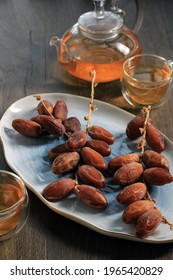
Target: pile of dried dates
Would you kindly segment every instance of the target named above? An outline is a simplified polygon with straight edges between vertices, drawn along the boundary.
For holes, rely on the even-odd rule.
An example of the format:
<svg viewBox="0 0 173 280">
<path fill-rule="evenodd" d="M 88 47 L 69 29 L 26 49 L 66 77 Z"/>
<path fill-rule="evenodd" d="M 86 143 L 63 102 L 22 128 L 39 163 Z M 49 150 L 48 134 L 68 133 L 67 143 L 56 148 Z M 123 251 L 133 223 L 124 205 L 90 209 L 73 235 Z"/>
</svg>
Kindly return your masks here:
<svg viewBox="0 0 173 280">
<path fill-rule="evenodd" d="M 114 135 L 101 126 L 90 126 L 85 130 L 81 130 L 81 125 L 80 120 L 75 117 L 68 117 L 68 109 L 65 100 L 58 100 L 55 105 L 51 104 L 48 100 L 42 100 L 38 102 L 37 110 L 38 114 L 30 119 L 14 119 L 12 125 L 15 130 L 24 135 L 30 137 L 40 137 L 46 133 L 53 135 L 58 138 L 63 137 L 64 143 L 51 148 L 48 154 L 52 164 L 52 172 L 55 174 L 66 174 L 73 172 L 73 178 L 64 177 L 53 182 L 44 188 L 43 195 L 47 200 L 54 201 L 58 201 L 67 197 L 74 192 L 78 199 L 88 206 L 100 209 L 105 209 L 108 205 L 108 201 L 102 190 L 106 185 L 106 172 L 110 174 L 115 185 L 121 185 L 122 189 L 115 199 L 121 204 L 126 206 L 122 216 L 123 222 L 136 225 L 136 235 L 141 238 L 153 233 L 160 223 L 166 223 L 171 226 L 156 207 L 154 199 L 151 198 L 148 189 L 148 185 L 156 185 L 160 186 L 172 182 L 173 178 L 169 170 L 169 162 L 161 153 L 165 148 L 164 138 L 157 128 L 153 125 L 148 114 L 147 108 L 143 109 L 140 114 L 136 116 L 127 124 L 126 135 L 130 140 L 143 139 L 138 143 L 143 152 L 139 153 L 134 153 L 119 155 L 113 158 L 107 163 L 104 157 L 111 156 L 111 146 L 114 142 Z M 144 150 L 145 145 L 151 149 Z"/>
</svg>

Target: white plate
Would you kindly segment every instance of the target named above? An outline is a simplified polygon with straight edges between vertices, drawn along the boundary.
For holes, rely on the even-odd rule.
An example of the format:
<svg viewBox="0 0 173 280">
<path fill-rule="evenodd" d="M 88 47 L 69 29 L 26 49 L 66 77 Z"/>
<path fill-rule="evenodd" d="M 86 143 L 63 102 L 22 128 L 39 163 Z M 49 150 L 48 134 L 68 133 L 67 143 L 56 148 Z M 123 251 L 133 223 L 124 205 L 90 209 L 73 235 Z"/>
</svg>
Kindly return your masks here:
<svg viewBox="0 0 173 280">
<path fill-rule="evenodd" d="M 84 205 L 76 199 L 74 193 L 68 198 L 59 202 L 48 202 L 42 195 L 43 188 L 53 181 L 57 180 L 58 176 L 51 172 L 51 162 L 48 157 L 48 151 L 53 147 L 63 142 L 63 139 L 56 139 L 49 136 L 45 136 L 38 139 L 33 139 L 22 136 L 13 129 L 11 125 L 13 119 L 18 118 L 30 118 L 37 114 L 36 107 L 39 101 L 33 96 L 27 96 L 11 105 L 2 117 L 0 127 L 0 134 L 3 145 L 5 157 L 9 166 L 23 179 L 28 188 L 32 191 L 51 209 L 61 215 L 77 222 L 102 234 L 113 237 L 145 242 L 152 243 L 165 243 L 173 241 L 173 231 L 170 230 L 168 225 L 161 224 L 155 233 L 144 239 L 140 239 L 135 236 L 135 226 L 124 224 L 121 217 L 124 207 L 116 201 L 116 195 L 120 190 L 120 186 L 114 185 L 109 180 L 109 185 L 103 190 L 109 202 L 108 208 L 104 211 L 96 210 Z M 128 140 L 125 134 L 126 125 L 133 115 L 116 107 L 100 101 L 94 100 L 98 109 L 92 113 L 91 121 L 91 125 L 99 125 L 104 127 L 115 135 L 115 142 L 112 146 L 112 152 L 111 156 L 107 157 L 107 162 L 111 158 L 117 155 L 138 151 L 136 148 L 136 143 Z M 45 99 L 47 99 L 54 104 L 59 99 L 65 99 L 69 110 L 68 117 L 75 116 L 80 119 L 84 129 L 86 125 L 84 118 L 88 113 L 88 109 L 89 99 L 82 97 L 60 93 L 49 93 L 41 95 Z M 173 224 L 173 184 L 169 184 L 161 187 L 153 186 L 151 190 L 151 196 L 156 199 L 156 204 L 166 218 Z M 173 166 L 173 143 L 166 138 L 166 149 L 163 154 L 168 158 L 172 170 Z"/>
</svg>

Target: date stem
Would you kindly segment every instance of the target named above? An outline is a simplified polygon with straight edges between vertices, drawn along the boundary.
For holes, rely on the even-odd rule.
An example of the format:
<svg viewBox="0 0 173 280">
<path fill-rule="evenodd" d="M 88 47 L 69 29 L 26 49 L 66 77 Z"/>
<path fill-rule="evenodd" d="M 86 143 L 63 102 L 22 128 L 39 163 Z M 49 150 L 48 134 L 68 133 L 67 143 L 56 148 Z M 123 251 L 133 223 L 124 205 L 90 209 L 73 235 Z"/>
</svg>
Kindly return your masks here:
<svg viewBox="0 0 173 280">
<path fill-rule="evenodd" d="M 43 100 L 41 100 L 41 104 L 42 103 L 44 107 L 47 111 L 49 115 L 50 116 L 54 118 L 54 117 L 47 107 L 46 106 Z"/>
<path fill-rule="evenodd" d="M 78 175 L 79 174 L 75 173 L 75 186 L 77 186 L 79 184 L 78 179 Z"/>
<path fill-rule="evenodd" d="M 50 116 L 54 118 L 54 117 L 50 112 L 48 108 L 46 106 L 43 100 L 42 101 L 42 96 L 40 95 L 35 95 L 34 98 L 35 96 L 36 100 L 40 101 L 44 107 L 47 111 L 49 115 Z"/>
<path fill-rule="evenodd" d="M 140 128 L 140 130 L 142 137 L 141 141 L 137 144 L 138 149 L 141 149 L 141 157 L 144 153 L 146 144 L 146 130 L 150 114 L 151 108 L 151 106 L 147 106 L 149 107 L 143 107 L 142 112 L 144 115 L 145 113 L 145 119 L 144 124 L 142 128 Z"/>
<path fill-rule="evenodd" d="M 95 83 L 96 79 L 96 72 L 97 71 L 93 70 L 91 72 L 92 79 L 91 88 L 91 95 L 89 105 L 89 111 L 88 115 L 83 118 L 86 120 L 87 120 L 86 129 L 86 131 L 87 133 L 91 122 L 91 116 L 92 112 L 96 110 L 97 109 L 95 105 L 93 105 L 95 92 L 95 87 L 98 85 Z"/>
<path fill-rule="evenodd" d="M 173 224 L 171 224 L 163 215 L 162 219 L 162 223 L 170 225 L 169 226 L 171 231 L 172 229 L 173 231 Z"/>
<path fill-rule="evenodd" d="M 40 95 L 35 95 L 33 96 L 37 99 L 36 100 L 40 101 L 42 98 L 42 96 Z"/>
<path fill-rule="evenodd" d="M 154 201 L 152 202 L 156 203 L 156 200 L 151 197 L 149 191 L 147 191 L 145 198 L 147 200 Z"/>
</svg>

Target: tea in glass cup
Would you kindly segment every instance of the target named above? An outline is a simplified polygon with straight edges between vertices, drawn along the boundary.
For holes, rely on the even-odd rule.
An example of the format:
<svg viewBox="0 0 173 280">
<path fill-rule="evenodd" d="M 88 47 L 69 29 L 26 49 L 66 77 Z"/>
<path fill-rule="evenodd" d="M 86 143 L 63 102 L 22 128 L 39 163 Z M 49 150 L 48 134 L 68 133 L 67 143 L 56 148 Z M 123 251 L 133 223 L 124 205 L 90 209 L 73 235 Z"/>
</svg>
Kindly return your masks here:
<svg viewBox="0 0 173 280">
<path fill-rule="evenodd" d="M 172 76 L 173 70 L 172 66 L 173 62 L 169 61 L 162 57 L 156 55 L 148 54 L 141 54 L 132 57 L 126 60 L 123 65 L 123 76 L 121 81 L 122 89 L 122 93 L 124 97 L 128 103 L 136 107 L 141 107 L 151 105 L 152 108 L 157 108 L 164 104 L 172 89 Z"/>
<path fill-rule="evenodd" d="M 0 170 L 0 241 L 5 240 L 11 237 L 18 232 L 19 232 L 27 220 L 29 207 L 29 200 L 27 191 L 23 182 L 17 175 L 11 172 Z"/>
</svg>

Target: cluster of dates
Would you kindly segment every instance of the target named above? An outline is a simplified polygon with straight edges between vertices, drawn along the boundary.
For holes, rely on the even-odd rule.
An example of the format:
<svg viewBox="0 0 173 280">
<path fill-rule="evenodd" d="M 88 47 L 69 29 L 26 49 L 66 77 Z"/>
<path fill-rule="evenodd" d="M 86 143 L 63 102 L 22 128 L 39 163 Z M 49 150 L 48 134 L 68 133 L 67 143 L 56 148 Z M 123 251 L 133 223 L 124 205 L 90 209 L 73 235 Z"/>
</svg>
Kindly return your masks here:
<svg viewBox="0 0 173 280">
<path fill-rule="evenodd" d="M 161 222 L 168 223 L 159 210 L 156 208 L 154 200 L 152 200 L 148 192 L 147 185 L 156 185 L 160 186 L 173 182 L 173 177 L 169 170 L 169 162 L 164 156 L 159 153 L 164 150 L 165 146 L 164 139 L 161 134 L 153 124 L 152 125 L 149 119 L 145 126 L 145 141 L 151 149 L 145 151 L 141 154 L 134 153 L 117 156 L 109 161 L 109 168 L 115 172 L 113 176 L 115 183 L 124 187 L 117 196 L 118 202 L 127 206 L 124 211 L 122 217 L 124 222 L 130 224 L 136 224 L 136 235 L 141 238 L 154 232 Z M 128 138 L 135 140 L 140 137 L 144 130 L 145 115 L 141 113 L 132 119 L 127 125 L 126 133 Z"/>
<path fill-rule="evenodd" d="M 48 154 L 52 162 L 52 172 L 56 174 L 67 174 L 72 171 L 76 178 L 70 178 L 64 177 L 51 183 L 43 189 L 43 195 L 47 200 L 54 201 L 58 201 L 67 197 L 74 192 L 79 200 L 88 206 L 100 209 L 104 209 L 108 206 L 108 202 L 102 190 L 105 186 L 106 182 L 104 171 L 107 169 L 114 173 L 113 177 L 114 183 L 124 187 L 117 197 L 118 202 L 122 204 L 127 205 L 122 216 L 124 222 L 132 224 L 136 224 L 136 236 L 143 237 L 154 232 L 160 223 L 166 221 L 161 213 L 156 207 L 154 202 L 149 196 L 147 185 L 163 185 L 172 182 L 173 178 L 169 170 L 169 162 L 164 156 L 160 154 L 165 148 L 164 139 L 159 131 L 155 128 L 150 119 L 145 124 L 146 115 L 142 113 L 132 119 L 127 125 L 126 133 L 128 138 L 133 141 L 142 136 L 146 128 L 145 138 L 146 142 L 151 149 L 146 151 L 142 154 L 134 153 L 121 155 L 111 159 L 107 164 L 105 158 L 111 154 L 111 146 L 114 142 L 114 135 L 102 127 L 98 126 L 94 126 L 88 127 L 85 131 L 81 129 L 81 122 L 75 117 L 68 117 L 68 109 L 65 100 L 58 100 L 55 105 L 51 104 L 48 100 L 41 100 L 37 107 L 38 115 L 29 119 L 15 119 L 12 123 L 13 128 L 23 135 L 30 137 L 39 137 L 47 133 L 58 137 L 64 137 L 64 143 L 56 146 L 51 149 Z"/>
<path fill-rule="evenodd" d="M 52 167 L 52 172 L 56 174 L 65 174 L 68 172 L 72 171 L 76 174 L 78 179 L 74 180 L 70 178 L 63 178 L 49 184 L 43 191 L 43 196 L 49 200 L 59 200 L 64 198 L 71 194 L 74 191 L 78 199 L 88 206 L 100 209 L 104 209 L 109 205 L 104 193 L 99 189 L 104 188 L 106 181 L 103 172 L 108 168 L 104 157 L 109 156 L 111 153 L 110 145 L 114 143 L 114 136 L 105 129 L 99 126 L 90 126 L 87 131 L 77 130 L 70 134 L 66 141 L 64 143 L 52 148 L 49 152 L 49 157 L 53 160 Z M 89 140 L 88 134 L 91 138 Z M 80 179 L 81 184 L 78 183 Z"/>
<path fill-rule="evenodd" d="M 39 137 L 47 133 L 48 133 L 57 137 L 62 137 L 66 138 L 64 143 L 52 148 L 48 154 L 52 161 L 52 172 L 56 174 L 66 174 L 71 171 L 76 172 L 83 184 L 78 184 L 75 179 L 69 178 L 63 178 L 49 184 L 43 191 L 43 196 L 47 199 L 53 201 L 57 201 L 66 197 L 75 191 L 77 197 L 87 205 L 99 209 L 105 209 L 108 205 L 107 199 L 100 189 L 104 187 L 106 182 L 102 172 L 108 168 L 104 157 L 110 155 L 111 151 L 110 145 L 114 143 L 114 137 L 110 132 L 99 126 L 93 126 L 88 128 L 87 132 L 81 130 L 81 122 L 75 117 L 68 117 L 68 110 L 66 102 L 63 100 L 58 100 L 55 105 L 51 104 L 48 100 L 43 100 L 38 103 L 37 110 L 38 114 L 30 119 L 14 119 L 12 123 L 12 127 L 21 134 L 28 137 Z M 88 134 L 91 138 L 91 140 L 88 139 Z"/>
<path fill-rule="evenodd" d="M 66 118 L 67 118 L 68 110 L 66 103 L 62 100 L 58 100 L 54 106 L 53 105 L 52 103 L 47 100 L 43 100 L 38 104 L 37 108 L 38 114 L 30 119 L 17 118 L 12 121 L 12 127 L 17 131 L 23 135 L 29 137 L 39 137 L 45 134 L 46 133 L 48 133 L 57 137 L 58 137 L 62 136 L 65 132 L 65 127 L 63 123 Z"/>
</svg>

